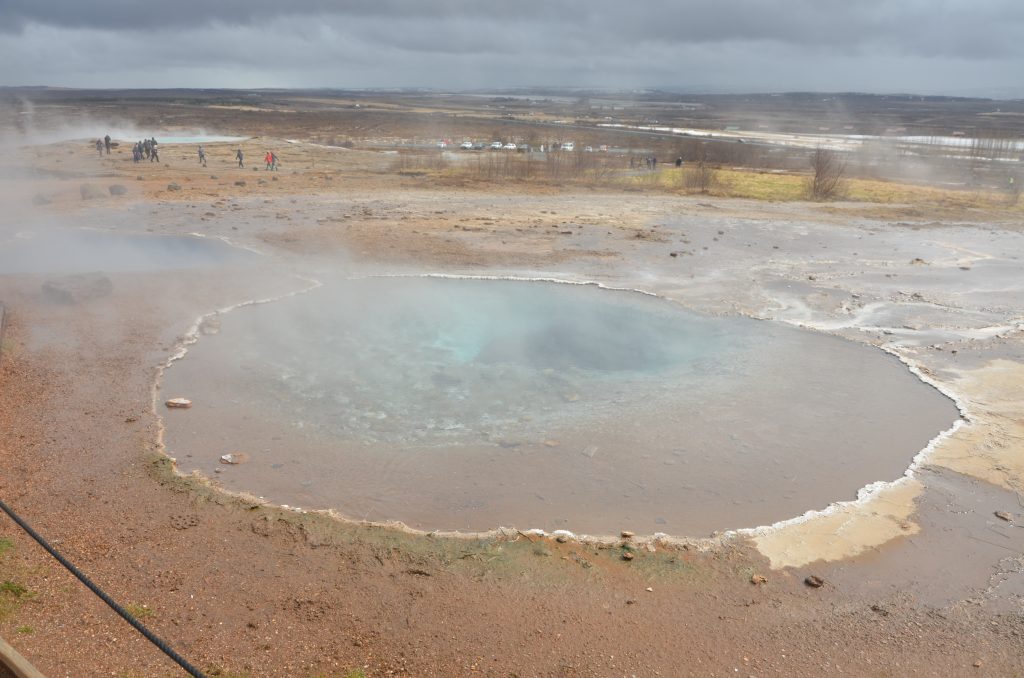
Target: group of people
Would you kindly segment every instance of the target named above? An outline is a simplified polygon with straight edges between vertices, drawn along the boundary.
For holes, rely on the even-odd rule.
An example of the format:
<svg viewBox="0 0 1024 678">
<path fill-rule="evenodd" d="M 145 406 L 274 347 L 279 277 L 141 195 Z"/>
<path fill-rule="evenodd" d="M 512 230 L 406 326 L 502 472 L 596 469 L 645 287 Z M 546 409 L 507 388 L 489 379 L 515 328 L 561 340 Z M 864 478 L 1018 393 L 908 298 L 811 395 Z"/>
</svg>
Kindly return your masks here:
<svg viewBox="0 0 1024 678">
<path fill-rule="evenodd" d="M 132 149 L 133 163 L 141 162 L 144 158 L 152 162 L 159 162 L 158 144 L 155 137 L 137 142 Z M 95 145 L 98 152 L 101 156 L 105 153 L 109 156 L 112 145 L 110 134 L 101 139 L 97 139 Z M 268 151 L 265 156 L 266 169 L 275 171 L 279 169 L 278 164 L 278 159 L 275 153 Z M 198 151 L 198 158 L 200 166 L 207 167 L 207 162 L 206 152 L 203 146 L 199 144 Z M 239 168 L 244 168 L 244 154 L 241 148 L 238 148 L 235 155 Z"/>
<path fill-rule="evenodd" d="M 111 146 L 111 137 L 109 135 L 105 135 L 103 139 L 97 139 L 95 145 L 98 152 L 101 157 L 104 153 L 104 148 L 107 156 L 110 154 Z"/>
<path fill-rule="evenodd" d="M 278 170 L 278 159 L 275 153 L 268 150 L 264 158 L 266 166 L 266 170 Z M 235 157 L 238 163 L 238 168 L 244 168 L 244 153 L 240 147 L 236 152 Z M 205 152 L 201 145 L 199 151 L 200 162 L 201 162 L 205 168 Z"/>
<path fill-rule="evenodd" d="M 635 169 L 646 166 L 647 170 L 654 170 L 657 166 L 657 159 L 653 156 L 646 156 L 638 159 L 636 156 L 630 156 L 630 168 Z"/>
<path fill-rule="evenodd" d="M 158 147 L 156 137 L 137 142 L 133 147 L 132 151 L 133 157 L 133 162 L 137 163 L 141 161 L 144 157 L 151 162 L 159 162 Z"/>
</svg>

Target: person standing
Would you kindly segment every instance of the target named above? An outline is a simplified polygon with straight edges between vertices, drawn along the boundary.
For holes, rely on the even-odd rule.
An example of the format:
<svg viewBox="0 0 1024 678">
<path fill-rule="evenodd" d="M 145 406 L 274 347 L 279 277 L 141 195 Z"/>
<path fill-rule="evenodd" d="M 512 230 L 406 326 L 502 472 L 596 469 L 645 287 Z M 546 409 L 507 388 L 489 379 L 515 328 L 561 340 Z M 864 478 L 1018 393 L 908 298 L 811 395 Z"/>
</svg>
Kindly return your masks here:
<svg viewBox="0 0 1024 678">
<path fill-rule="evenodd" d="M 99 155 L 102 157 L 104 148 L 102 139 L 97 139 L 96 144 L 95 142 L 96 151 L 97 149 Z"/>
<path fill-rule="evenodd" d="M 205 151 L 201 144 L 198 148 L 198 152 L 199 162 L 203 167 L 207 166 Z"/>
<path fill-rule="evenodd" d="M 104 138 L 104 143 L 107 156 L 110 155 L 111 145 L 111 138 L 108 133 Z"/>
<path fill-rule="evenodd" d="M 270 154 L 271 158 L 271 170 L 276 171 L 278 170 L 278 159 L 275 153 L 271 152 Z"/>
<path fill-rule="evenodd" d="M 238 162 L 238 168 L 244 168 L 244 155 L 242 149 L 239 148 L 236 152 L 236 158 Z"/>
</svg>

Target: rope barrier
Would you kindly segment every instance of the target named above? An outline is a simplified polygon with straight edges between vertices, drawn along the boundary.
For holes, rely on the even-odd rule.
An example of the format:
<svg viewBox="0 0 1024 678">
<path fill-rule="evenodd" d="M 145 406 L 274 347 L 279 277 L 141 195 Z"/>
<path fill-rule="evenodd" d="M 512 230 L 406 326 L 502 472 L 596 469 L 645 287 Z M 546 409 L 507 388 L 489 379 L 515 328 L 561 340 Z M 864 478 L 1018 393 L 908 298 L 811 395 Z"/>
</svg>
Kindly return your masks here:
<svg viewBox="0 0 1024 678">
<path fill-rule="evenodd" d="M 0 357 L 2 357 L 4 341 L 5 332 L 6 328 L 6 309 L 3 303 L 0 301 Z"/>
<path fill-rule="evenodd" d="M 73 564 L 56 551 L 50 544 L 4 502 L 0 499 L 0 508 L 41 546 L 52 556 L 121 617 L 175 662 L 190 675 L 196 678 L 207 678 L 204 674 L 194 667 L 162 640 L 148 629 L 95 584 Z"/>
</svg>

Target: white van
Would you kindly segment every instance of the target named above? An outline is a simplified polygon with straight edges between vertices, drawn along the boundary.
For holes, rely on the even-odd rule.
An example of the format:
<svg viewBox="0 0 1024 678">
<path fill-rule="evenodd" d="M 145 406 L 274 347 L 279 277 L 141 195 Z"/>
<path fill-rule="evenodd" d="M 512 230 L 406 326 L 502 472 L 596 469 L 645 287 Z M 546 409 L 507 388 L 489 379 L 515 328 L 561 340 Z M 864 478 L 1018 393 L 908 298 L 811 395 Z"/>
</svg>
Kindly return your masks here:
<svg viewBox="0 0 1024 678">
<path fill-rule="evenodd" d="M 562 151 L 567 151 L 571 152 L 575 150 L 574 147 L 574 142 L 563 142 L 560 147 Z"/>
</svg>

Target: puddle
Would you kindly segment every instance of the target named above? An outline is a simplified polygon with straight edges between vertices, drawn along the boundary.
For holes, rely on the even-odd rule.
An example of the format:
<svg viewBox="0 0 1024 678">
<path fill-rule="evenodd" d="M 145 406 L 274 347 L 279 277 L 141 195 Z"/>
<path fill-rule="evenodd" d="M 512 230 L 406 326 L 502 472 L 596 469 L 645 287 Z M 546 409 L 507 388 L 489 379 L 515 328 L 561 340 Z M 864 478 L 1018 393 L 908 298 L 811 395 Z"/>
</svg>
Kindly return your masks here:
<svg viewBox="0 0 1024 678">
<path fill-rule="evenodd" d="M 219 334 L 204 337 L 164 375 L 163 395 L 190 397 L 192 409 L 166 412 L 166 445 L 184 471 L 199 470 L 231 488 L 302 508 L 334 508 L 355 519 L 398 520 L 418 529 L 488 530 L 499 525 L 604 534 L 624 529 L 696 536 L 712 531 L 768 524 L 854 496 L 865 484 L 901 476 L 917 452 L 959 416 L 953 403 L 916 378 L 894 358 L 863 345 L 774 323 L 696 315 L 652 296 L 567 284 L 387 277 L 334 284 L 283 302 L 247 307 L 222 315 Z M 219 464 L 220 455 L 243 451 L 249 461 L 236 467 Z"/>
<path fill-rule="evenodd" d="M 40 273 L 51 274 L 69 274 L 99 271 L 107 273 L 186 269 L 223 265 L 251 259 L 255 254 L 231 246 L 219 240 L 188 236 L 129 235 L 77 229 L 51 229 L 31 232 L 22 232 L 0 239 L 0 274 Z"/>
</svg>

